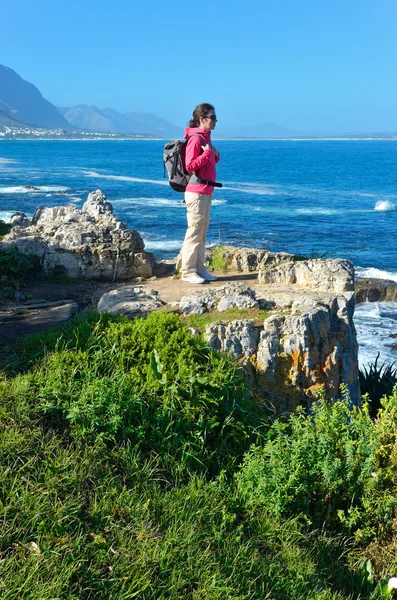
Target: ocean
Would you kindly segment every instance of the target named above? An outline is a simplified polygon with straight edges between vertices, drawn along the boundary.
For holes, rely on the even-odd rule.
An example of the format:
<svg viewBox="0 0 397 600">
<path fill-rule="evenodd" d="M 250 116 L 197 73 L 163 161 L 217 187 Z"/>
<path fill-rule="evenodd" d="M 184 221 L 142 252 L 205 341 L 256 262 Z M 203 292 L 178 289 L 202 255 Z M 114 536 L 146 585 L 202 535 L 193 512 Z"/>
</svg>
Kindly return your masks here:
<svg viewBox="0 0 397 600">
<path fill-rule="evenodd" d="M 222 189 L 215 190 L 208 243 L 239 245 L 309 255 L 347 258 L 353 261 L 358 274 L 397 280 L 397 140 L 217 140 L 213 142 L 221 154 L 217 179 L 224 184 Z M 160 259 L 175 257 L 181 246 L 186 228 L 186 214 L 181 195 L 171 189 L 163 174 L 162 151 L 165 142 L 160 140 L 0 140 L 0 219 L 8 220 L 15 211 L 22 211 L 31 217 L 37 206 L 72 204 L 80 208 L 91 190 L 101 189 L 113 205 L 115 214 L 142 235 L 147 249 Z M 368 303 L 357 306 L 355 320 L 358 334 L 361 364 L 372 362 L 380 350 L 380 362 L 396 360 L 397 304 Z"/>
</svg>

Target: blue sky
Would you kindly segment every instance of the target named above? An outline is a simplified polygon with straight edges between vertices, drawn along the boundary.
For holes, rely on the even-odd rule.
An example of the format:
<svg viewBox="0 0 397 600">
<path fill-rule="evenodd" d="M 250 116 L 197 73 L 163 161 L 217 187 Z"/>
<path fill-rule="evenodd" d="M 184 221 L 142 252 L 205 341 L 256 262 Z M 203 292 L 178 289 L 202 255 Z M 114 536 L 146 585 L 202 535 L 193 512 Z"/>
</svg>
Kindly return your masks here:
<svg viewBox="0 0 397 600">
<path fill-rule="evenodd" d="M 0 63 L 12 68 L 25 79 L 35 84 L 50 102 L 62 106 L 93 104 L 101 108 L 110 107 L 120 111 L 152 112 L 178 125 L 184 125 L 196 104 L 202 101 L 214 103 L 222 125 L 257 125 L 268 122 L 305 132 L 344 132 L 397 131 L 397 77 L 397 0 L 219 0 L 212 2 L 184 2 L 149 0 L 95 0 L 1 0 Z"/>
</svg>

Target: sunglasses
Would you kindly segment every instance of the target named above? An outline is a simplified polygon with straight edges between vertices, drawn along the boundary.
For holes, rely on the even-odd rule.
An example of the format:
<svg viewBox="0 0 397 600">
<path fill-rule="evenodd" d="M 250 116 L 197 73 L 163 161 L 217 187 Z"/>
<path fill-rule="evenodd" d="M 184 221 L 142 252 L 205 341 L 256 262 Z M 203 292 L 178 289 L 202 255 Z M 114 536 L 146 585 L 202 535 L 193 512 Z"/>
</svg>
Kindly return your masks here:
<svg viewBox="0 0 397 600">
<path fill-rule="evenodd" d="M 215 113 L 214 115 L 209 115 L 205 118 L 208 118 L 212 120 L 213 121 L 217 121 L 217 117 Z"/>
</svg>

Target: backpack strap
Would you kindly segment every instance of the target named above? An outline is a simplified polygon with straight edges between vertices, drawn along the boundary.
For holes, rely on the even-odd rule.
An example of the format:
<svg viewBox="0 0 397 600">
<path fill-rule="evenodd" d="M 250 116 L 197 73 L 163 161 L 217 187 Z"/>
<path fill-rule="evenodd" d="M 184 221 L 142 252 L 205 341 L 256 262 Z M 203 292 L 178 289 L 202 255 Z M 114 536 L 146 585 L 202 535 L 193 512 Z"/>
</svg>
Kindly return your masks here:
<svg viewBox="0 0 397 600">
<path fill-rule="evenodd" d="M 209 185 L 213 187 L 217 187 L 221 188 L 223 184 L 221 183 L 203 179 L 202 177 L 198 175 L 198 171 L 192 173 L 189 179 L 189 183 L 197 183 L 202 184 Z M 200 134 L 196 133 L 189 136 L 186 143 L 187 143 L 190 138 L 191 140 L 191 137 L 197 136 L 201 138 L 201 140 L 205 143 L 204 139 Z M 190 180 L 195 179 L 195 182 Z"/>
</svg>

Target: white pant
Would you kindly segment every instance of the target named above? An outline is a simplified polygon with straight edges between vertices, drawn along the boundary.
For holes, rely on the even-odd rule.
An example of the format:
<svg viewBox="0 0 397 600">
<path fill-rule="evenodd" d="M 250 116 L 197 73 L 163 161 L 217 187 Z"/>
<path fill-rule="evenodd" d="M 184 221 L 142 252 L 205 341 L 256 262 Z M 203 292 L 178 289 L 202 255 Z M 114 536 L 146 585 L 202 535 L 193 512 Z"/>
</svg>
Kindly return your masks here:
<svg viewBox="0 0 397 600">
<path fill-rule="evenodd" d="M 205 261 L 205 250 L 206 236 L 210 220 L 212 195 L 189 192 L 185 192 L 185 199 L 187 210 L 187 217 L 188 227 L 186 233 L 182 250 L 182 258 L 181 275 L 184 276 L 194 273 L 200 274 L 204 272 L 205 268 L 204 259 Z"/>
</svg>

